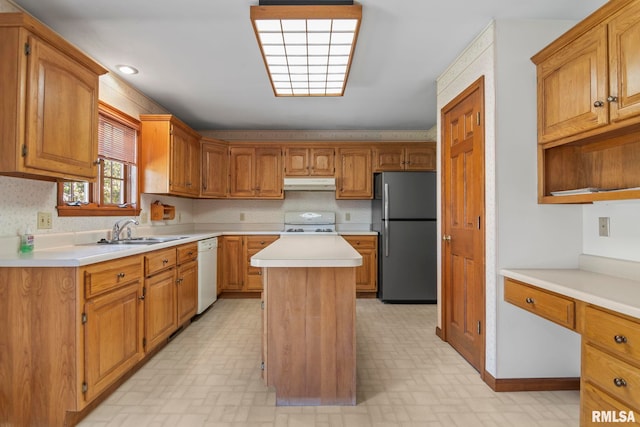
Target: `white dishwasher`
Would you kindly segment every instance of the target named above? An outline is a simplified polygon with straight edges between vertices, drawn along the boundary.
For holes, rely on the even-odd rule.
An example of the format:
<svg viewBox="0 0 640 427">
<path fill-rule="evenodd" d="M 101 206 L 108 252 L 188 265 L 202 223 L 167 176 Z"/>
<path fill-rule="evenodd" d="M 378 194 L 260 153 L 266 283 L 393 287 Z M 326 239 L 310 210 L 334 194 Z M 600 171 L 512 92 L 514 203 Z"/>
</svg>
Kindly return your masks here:
<svg viewBox="0 0 640 427">
<path fill-rule="evenodd" d="M 198 307 L 197 314 L 200 314 L 216 301 L 217 295 L 217 254 L 218 242 L 217 238 L 210 238 L 198 241 Z"/>
</svg>

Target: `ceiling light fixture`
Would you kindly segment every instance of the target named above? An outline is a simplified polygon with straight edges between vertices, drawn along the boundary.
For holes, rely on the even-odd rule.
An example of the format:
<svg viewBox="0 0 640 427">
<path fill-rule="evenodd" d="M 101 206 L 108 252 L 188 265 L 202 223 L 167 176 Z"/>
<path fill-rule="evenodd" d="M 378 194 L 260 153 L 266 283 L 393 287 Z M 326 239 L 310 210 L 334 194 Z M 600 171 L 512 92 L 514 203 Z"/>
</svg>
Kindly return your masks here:
<svg viewBox="0 0 640 427">
<path fill-rule="evenodd" d="M 129 65 L 118 65 L 116 66 L 119 71 L 124 74 L 131 75 L 138 74 L 139 71 L 135 68 Z"/>
<path fill-rule="evenodd" d="M 352 1 L 337 1 L 311 5 L 304 1 L 297 1 L 274 5 L 272 0 L 262 0 L 259 6 L 251 6 L 250 14 L 253 27 L 274 92 L 275 96 L 343 96 L 359 31 L 362 14 L 362 6 Z"/>
</svg>

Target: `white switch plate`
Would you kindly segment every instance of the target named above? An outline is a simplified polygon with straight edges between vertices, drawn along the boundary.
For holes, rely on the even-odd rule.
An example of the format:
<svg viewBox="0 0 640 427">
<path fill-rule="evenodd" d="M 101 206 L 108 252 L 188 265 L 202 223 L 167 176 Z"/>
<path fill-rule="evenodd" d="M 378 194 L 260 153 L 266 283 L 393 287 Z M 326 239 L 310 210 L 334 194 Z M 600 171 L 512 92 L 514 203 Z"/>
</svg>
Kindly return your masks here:
<svg viewBox="0 0 640 427">
<path fill-rule="evenodd" d="M 599 226 L 598 224 L 599 232 L 599 236 L 602 237 L 609 237 L 610 231 L 610 218 L 608 217 L 599 217 Z"/>
<path fill-rule="evenodd" d="M 52 227 L 52 214 L 49 212 L 38 212 L 37 217 L 37 228 L 40 229 L 51 229 Z"/>
</svg>

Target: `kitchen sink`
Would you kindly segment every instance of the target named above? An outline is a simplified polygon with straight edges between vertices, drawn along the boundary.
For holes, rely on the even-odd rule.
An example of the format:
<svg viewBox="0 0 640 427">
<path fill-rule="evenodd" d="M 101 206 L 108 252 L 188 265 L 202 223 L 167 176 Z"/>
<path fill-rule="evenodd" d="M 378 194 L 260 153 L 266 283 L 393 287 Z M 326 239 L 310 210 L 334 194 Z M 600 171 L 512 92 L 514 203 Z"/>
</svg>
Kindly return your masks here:
<svg viewBox="0 0 640 427">
<path fill-rule="evenodd" d="M 96 243 L 98 244 L 123 245 L 150 244 L 168 242 L 186 238 L 186 236 L 177 237 L 173 236 L 161 237 L 163 236 L 150 236 L 148 237 L 139 237 L 129 238 L 117 240 L 112 240 L 102 239 Z"/>
</svg>

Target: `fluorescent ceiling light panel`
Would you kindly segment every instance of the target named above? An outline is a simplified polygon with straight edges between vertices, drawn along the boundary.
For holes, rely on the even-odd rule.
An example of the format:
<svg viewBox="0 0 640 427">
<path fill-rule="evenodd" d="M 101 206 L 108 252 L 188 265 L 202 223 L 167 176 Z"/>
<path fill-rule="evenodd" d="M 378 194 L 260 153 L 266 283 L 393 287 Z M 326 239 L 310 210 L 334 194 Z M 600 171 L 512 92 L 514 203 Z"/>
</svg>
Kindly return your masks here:
<svg viewBox="0 0 640 427">
<path fill-rule="evenodd" d="M 355 2 L 351 5 L 287 5 L 251 6 L 251 20 L 275 96 L 343 96 L 357 40 L 362 14 L 362 6 Z"/>
</svg>

